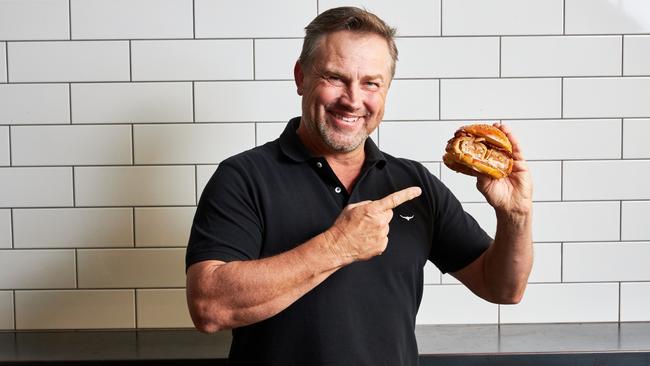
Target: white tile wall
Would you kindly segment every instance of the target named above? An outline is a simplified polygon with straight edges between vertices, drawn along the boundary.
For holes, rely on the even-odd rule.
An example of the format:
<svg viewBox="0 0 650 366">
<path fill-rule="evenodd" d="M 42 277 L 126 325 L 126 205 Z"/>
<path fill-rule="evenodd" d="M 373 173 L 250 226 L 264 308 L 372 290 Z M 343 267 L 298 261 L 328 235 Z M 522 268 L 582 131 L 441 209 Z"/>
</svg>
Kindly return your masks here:
<svg viewBox="0 0 650 366">
<path fill-rule="evenodd" d="M 390 25 L 397 28 L 398 36 L 435 36 L 440 35 L 440 6 L 441 0 L 403 0 L 397 7 L 393 1 L 385 0 L 358 0 L 354 1 L 338 0 L 320 0 L 318 3 L 320 13 L 331 8 L 341 6 L 355 6 L 364 8 L 376 14 Z"/>
<path fill-rule="evenodd" d="M 14 316 L 13 293 L 10 291 L 0 291 L 0 330 L 14 330 Z"/>
<path fill-rule="evenodd" d="M 516 305 L 500 306 L 500 319 L 502 323 L 539 323 L 592 322 L 610 322 L 618 320 L 618 283 L 597 283 L 565 284 L 533 284 L 529 285 L 521 302 Z"/>
<path fill-rule="evenodd" d="M 111 165 L 120 164 L 131 164 L 131 126 L 119 125 L 78 126 L 69 125 L 65 126 L 21 126 L 12 128 L 12 165 Z"/>
<path fill-rule="evenodd" d="M 569 282 L 625 281 L 643 280 L 650 281 L 650 269 L 647 265 L 647 260 L 650 256 L 650 242 L 616 242 L 614 243 L 565 243 L 563 250 L 563 280 Z"/>
<path fill-rule="evenodd" d="M 0 126 L 0 166 L 10 166 L 10 150 L 9 146 L 10 142 L 9 131 L 9 127 L 4 127 Z"/>
<path fill-rule="evenodd" d="M 38 207 L 69 206 L 73 206 L 73 195 L 72 168 L 56 167 L 46 167 L 30 168 L 26 167 L 24 168 L 0 168 L 0 207 Z"/>
<path fill-rule="evenodd" d="M 646 117 L 650 115 L 650 103 L 647 103 L 647 97 L 650 93 L 650 77 L 627 77 L 623 78 L 580 78 L 564 80 L 563 109 L 564 117 Z"/>
<path fill-rule="evenodd" d="M 396 71 L 396 78 L 473 77 L 499 77 L 499 37 L 453 37 L 431 38 L 418 37 L 416 38 L 401 38 L 396 42 L 399 52 L 399 66 Z"/>
<path fill-rule="evenodd" d="M 73 288 L 76 286 L 75 279 L 75 257 L 74 250 L 0 250 L 0 289 L 28 289 Z"/>
<path fill-rule="evenodd" d="M 562 12 L 563 2 L 559 0 L 494 0 L 489 2 L 478 0 L 456 0 L 443 2 L 442 13 L 443 20 L 442 25 L 444 35 L 519 35 L 542 34 L 562 34 Z"/>
<path fill-rule="evenodd" d="M 454 79 L 441 81 L 441 115 L 443 119 L 467 119 L 524 118 L 558 118 L 561 114 L 561 80 L 554 78 L 545 79 L 541 78 L 538 79 Z"/>
<path fill-rule="evenodd" d="M 133 328 L 135 325 L 134 290 L 60 290 L 58 291 L 16 291 L 16 329 L 20 330 L 41 329 L 94 329 L 117 328 Z"/>
<path fill-rule="evenodd" d="M 650 307 L 650 283 L 646 282 L 621 283 L 621 321 L 650 321 L 650 312 L 647 311 Z"/>
<path fill-rule="evenodd" d="M 197 38 L 236 38 L 265 37 L 304 37 L 303 29 L 317 14 L 317 3 L 312 1 L 290 0 L 281 0 L 270 2 L 251 0 L 242 0 L 234 3 L 217 0 L 195 0 L 195 25 Z"/>
<path fill-rule="evenodd" d="M 39 1 L 4 1 L 0 2 L 0 39 L 7 40 L 30 40 L 35 39 L 44 40 L 69 39 L 69 23 L 68 0 L 41 0 Z"/>
<path fill-rule="evenodd" d="M 606 161 L 572 161 L 564 163 L 563 172 L 563 191 L 565 200 L 601 200 L 624 199 L 650 199 L 650 161 L 642 160 L 608 160 Z"/>
<path fill-rule="evenodd" d="M 647 33 L 650 29 L 650 5 L 647 1 L 641 0 L 619 0 L 615 1 L 605 0 L 565 0 L 565 8 L 566 34 L 599 34 L 622 33 Z"/>
<path fill-rule="evenodd" d="M 75 189 L 76 205 L 81 206 L 131 206 L 176 205 L 191 205 L 195 204 L 194 179 L 194 168 L 190 166 L 144 166 L 142 167 L 79 167 L 75 169 Z"/>
<path fill-rule="evenodd" d="M 195 207 L 162 207 L 158 208 L 135 208 L 135 240 L 138 247 L 186 246 L 188 242 L 190 229 L 195 211 Z"/>
<path fill-rule="evenodd" d="M 539 37 L 504 37 L 501 42 L 501 75 L 505 77 L 510 76 L 516 77 L 527 76 L 616 76 L 621 74 L 621 62 L 622 38 L 618 36 L 604 36 L 600 37 L 588 36 L 576 36 L 572 37 L 562 36 L 541 36 Z"/>
<path fill-rule="evenodd" d="M 645 137 L 650 134 L 650 3 L 644 0 L 403 0 L 242 1 L 196 0 L 70 0 L 0 1 L 0 262 L 0 329 L 55 329 L 191 327 L 184 302 L 184 253 L 197 200 L 220 161 L 233 154 L 275 139 L 301 109 L 293 78 L 293 67 L 300 51 L 304 26 L 318 13 L 339 5 L 358 5 L 374 11 L 398 28 L 399 63 L 388 97 L 383 124 L 371 136 L 386 153 L 420 161 L 448 186 L 491 236 L 497 226 L 494 211 L 474 188 L 475 179 L 450 172 L 440 161 L 447 141 L 459 125 L 505 121 L 519 138 L 533 177 L 535 261 L 524 303 L 514 306 L 497 306 L 481 300 L 429 263 L 425 269 L 425 292 L 418 323 L 476 323 L 621 321 L 649 321 L 649 274 L 640 259 L 648 257 L 650 197 L 650 149 Z"/>
<path fill-rule="evenodd" d="M 255 127 L 253 123 L 231 124 L 209 124 L 179 124 L 161 125 L 151 124 L 134 126 L 135 164 L 181 164 L 204 163 L 219 163 L 224 159 L 237 153 L 255 146 Z"/>
<path fill-rule="evenodd" d="M 12 248 L 12 221 L 11 210 L 7 209 L 0 209 L 0 248 Z"/>
<path fill-rule="evenodd" d="M 133 217 L 131 208 L 69 208 L 67 209 L 15 209 L 13 213 L 14 241 L 14 248 L 75 248 L 98 247 L 128 247 L 133 246 Z"/>
<path fill-rule="evenodd" d="M 650 226 L 647 221 L 648 213 L 650 210 L 650 201 L 624 201 L 622 204 L 622 229 L 621 240 L 650 240 Z"/>
<path fill-rule="evenodd" d="M 442 285 L 438 286 L 426 285 L 424 291 L 418 314 L 416 320 L 418 324 L 459 324 L 468 323 L 473 324 L 494 323 L 498 321 L 498 306 L 483 300 L 474 295 L 465 287 L 461 285 Z"/>
<path fill-rule="evenodd" d="M 8 44 L 9 80 L 13 82 L 39 82 L 92 81 L 129 81 L 129 43 L 125 41 L 60 41 L 58 42 L 16 42 Z"/>
<path fill-rule="evenodd" d="M 77 252 L 79 288 L 105 288 L 184 287 L 185 281 L 184 248 L 166 248 L 162 249 L 79 249 Z"/>
<path fill-rule="evenodd" d="M 179 80 L 230 80 L 235 79 L 244 80 L 253 78 L 253 42 L 249 40 L 161 40 L 157 41 L 133 41 L 131 48 L 132 76 L 134 81 Z"/>
<path fill-rule="evenodd" d="M 193 29 L 192 0 L 70 0 L 72 39 L 120 39 L 127 38 L 131 39 L 150 38 L 193 38 Z"/>
<path fill-rule="evenodd" d="M 186 298 L 184 289 L 165 289 L 151 290 L 144 289 L 136 291 L 137 306 L 137 328 L 165 328 L 194 327 L 188 311 Z"/>
<path fill-rule="evenodd" d="M 159 123 L 172 122 L 191 122 L 193 118 L 193 107 L 192 84 L 188 82 L 180 82 L 176 83 L 115 83 L 93 84 L 75 84 L 71 85 L 72 117 L 72 123 L 114 123 L 155 122 Z"/>
<path fill-rule="evenodd" d="M 650 144 L 647 143 L 647 138 L 650 134 L 650 119 L 625 119 L 623 123 L 623 158 L 650 158 Z"/>
<path fill-rule="evenodd" d="M 70 123 L 69 85 L 63 84 L 7 84 L 5 85 L 0 85 L 0 124 L 61 124 Z"/>
</svg>

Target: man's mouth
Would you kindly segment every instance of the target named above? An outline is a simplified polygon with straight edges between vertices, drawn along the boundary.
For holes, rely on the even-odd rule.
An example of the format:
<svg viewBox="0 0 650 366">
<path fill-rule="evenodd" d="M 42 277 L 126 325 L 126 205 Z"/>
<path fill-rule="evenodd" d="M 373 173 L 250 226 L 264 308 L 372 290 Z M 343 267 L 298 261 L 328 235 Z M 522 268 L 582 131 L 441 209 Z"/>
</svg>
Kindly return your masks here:
<svg viewBox="0 0 650 366">
<path fill-rule="evenodd" d="M 349 116 L 338 114 L 334 112 L 330 112 L 335 118 L 343 121 L 349 123 L 354 123 L 358 121 L 363 116 Z"/>
</svg>

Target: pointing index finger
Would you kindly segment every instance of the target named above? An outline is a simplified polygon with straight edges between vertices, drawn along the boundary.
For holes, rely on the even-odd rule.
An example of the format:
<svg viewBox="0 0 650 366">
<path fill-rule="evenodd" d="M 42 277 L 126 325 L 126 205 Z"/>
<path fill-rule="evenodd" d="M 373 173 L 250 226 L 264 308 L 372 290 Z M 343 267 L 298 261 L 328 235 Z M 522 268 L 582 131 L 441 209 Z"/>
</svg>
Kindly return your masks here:
<svg viewBox="0 0 650 366">
<path fill-rule="evenodd" d="M 398 206 L 405 202 L 417 197 L 422 193 L 421 188 L 414 186 L 393 193 L 388 195 L 381 199 L 373 202 L 376 207 L 382 210 L 388 210 L 393 209 Z"/>
</svg>

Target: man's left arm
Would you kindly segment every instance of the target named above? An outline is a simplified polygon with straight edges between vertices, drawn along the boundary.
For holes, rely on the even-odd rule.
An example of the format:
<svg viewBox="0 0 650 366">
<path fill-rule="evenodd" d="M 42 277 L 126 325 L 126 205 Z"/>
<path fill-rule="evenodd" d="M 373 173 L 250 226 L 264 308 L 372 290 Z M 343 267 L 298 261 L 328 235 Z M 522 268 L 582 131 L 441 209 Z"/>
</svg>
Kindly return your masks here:
<svg viewBox="0 0 650 366">
<path fill-rule="evenodd" d="M 495 209 L 497 220 L 497 226 L 494 240 L 485 252 L 469 265 L 451 274 L 476 294 L 490 302 L 506 304 L 518 303 L 523 296 L 532 266 L 533 258 L 532 235 L 532 180 L 518 143 L 507 126 L 500 124 L 494 124 L 505 132 L 513 145 L 513 172 L 507 177 L 499 180 L 481 176 L 477 180 L 477 188 L 486 198 L 489 204 Z"/>
</svg>

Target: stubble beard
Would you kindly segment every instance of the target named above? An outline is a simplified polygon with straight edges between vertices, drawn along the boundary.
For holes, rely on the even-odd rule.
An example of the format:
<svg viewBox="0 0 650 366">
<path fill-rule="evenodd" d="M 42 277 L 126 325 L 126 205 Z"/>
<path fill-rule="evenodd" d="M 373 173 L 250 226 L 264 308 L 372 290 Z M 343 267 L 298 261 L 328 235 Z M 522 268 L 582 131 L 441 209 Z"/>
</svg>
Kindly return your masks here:
<svg viewBox="0 0 650 366">
<path fill-rule="evenodd" d="M 342 134 L 324 120 L 316 122 L 316 126 L 323 141 L 333 152 L 342 153 L 348 153 L 353 151 L 363 144 L 368 137 L 365 119 L 362 127 L 355 135 L 349 136 Z"/>
</svg>

